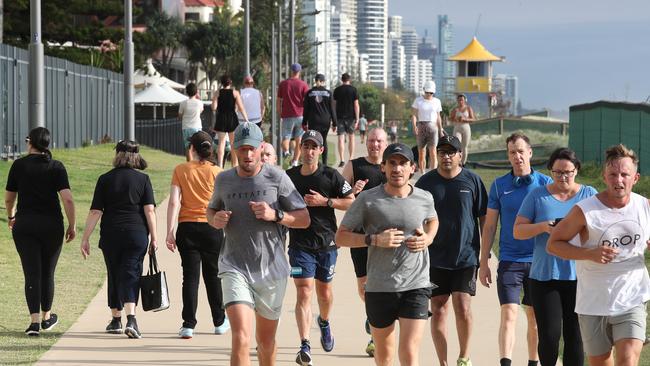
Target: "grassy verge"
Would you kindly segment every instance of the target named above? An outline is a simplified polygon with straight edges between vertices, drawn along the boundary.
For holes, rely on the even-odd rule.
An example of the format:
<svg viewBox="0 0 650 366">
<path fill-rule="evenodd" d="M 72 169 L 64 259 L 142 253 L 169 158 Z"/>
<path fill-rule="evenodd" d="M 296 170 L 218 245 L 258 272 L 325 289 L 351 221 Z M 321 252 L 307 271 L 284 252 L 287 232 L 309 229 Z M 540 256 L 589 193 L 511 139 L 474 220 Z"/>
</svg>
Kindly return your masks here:
<svg viewBox="0 0 650 366">
<path fill-rule="evenodd" d="M 52 332 L 43 332 L 39 338 L 27 338 L 23 332 L 29 322 L 27 306 L 24 297 L 24 281 L 21 264 L 9 231 L 6 226 L 5 214 L 0 215 L 0 292 L 2 299 L 0 303 L 0 364 L 32 364 L 65 332 L 84 310 L 88 303 L 95 295 L 105 281 L 105 268 L 101 254 L 96 246 L 98 239 L 98 228 L 92 238 L 91 257 L 84 262 L 79 252 L 79 242 L 98 176 L 111 169 L 111 163 L 114 152 L 112 145 L 100 145 L 86 148 L 53 151 L 54 158 L 63 162 L 67 168 L 76 206 L 78 231 L 78 238 L 69 244 L 65 244 L 58 263 L 53 311 L 59 314 L 60 322 Z M 146 171 L 152 182 L 156 200 L 159 204 L 167 195 L 173 167 L 185 159 L 143 147 L 142 154 L 150 165 Z M 0 184 L 4 187 L 11 162 L 0 162 Z"/>
</svg>

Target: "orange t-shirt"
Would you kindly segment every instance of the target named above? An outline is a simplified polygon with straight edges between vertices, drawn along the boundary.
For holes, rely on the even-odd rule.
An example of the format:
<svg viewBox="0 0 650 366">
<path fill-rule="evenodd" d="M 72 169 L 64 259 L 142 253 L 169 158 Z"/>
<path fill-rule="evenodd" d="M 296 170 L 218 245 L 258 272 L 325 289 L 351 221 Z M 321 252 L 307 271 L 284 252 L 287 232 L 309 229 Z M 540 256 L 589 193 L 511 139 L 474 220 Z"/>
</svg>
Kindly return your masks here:
<svg viewBox="0 0 650 366">
<path fill-rule="evenodd" d="M 203 162 L 191 161 L 177 166 L 174 170 L 171 184 L 180 187 L 181 193 L 181 205 L 178 222 L 207 222 L 206 213 L 209 201 L 213 194 L 215 178 L 223 170 L 215 165 L 207 161 Z"/>
</svg>

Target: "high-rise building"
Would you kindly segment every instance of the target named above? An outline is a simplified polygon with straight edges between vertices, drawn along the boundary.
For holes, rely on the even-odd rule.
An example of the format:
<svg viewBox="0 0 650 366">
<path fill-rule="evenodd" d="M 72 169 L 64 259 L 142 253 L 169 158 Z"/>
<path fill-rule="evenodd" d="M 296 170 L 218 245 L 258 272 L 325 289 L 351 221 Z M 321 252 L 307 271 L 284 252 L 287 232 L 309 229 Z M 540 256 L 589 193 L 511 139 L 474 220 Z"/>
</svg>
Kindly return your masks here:
<svg viewBox="0 0 650 366">
<path fill-rule="evenodd" d="M 359 54 L 358 62 L 358 66 L 359 80 L 363 83 L 369 82 L 369 75 L 368 77 L 369 69 L 369 58 L 368 54 L 360 53 L 362 54 Z"/>
<path fill-rule="evenodd" d="M 388 30 L 389 34 L 393 33 L 396 38 L 401 38 L 402 34 L 402 16 L 397 15 L 393 15 L 388 17 Z"/>
<path fill-rule="evenodd" d="M 437 86 L 439 98 L 445 101 L 454 101 L 456 69 L 456 63 L 448 61 L 448 57 L 452 56 L 453 48 L 453 30 L 452 25 L 449 21 L 447 15 L 438 15 L 438 38 L 437 53 L 434 58 L 434 75 Z"/>
<path fill-rule="evenodd" d="M 428 31 L 425 30 L 425 36 L 421 38 L 421 39 L 417 46 L 418 48 L 417 54 L 419 59 L 425 59 L 429 60 L 433 62 L 435 54 L 437 53 L 437 48 L 433 42 L 433 38 L 428 36 Z"/>
<path fill-rule="evenodd" d="M 498 74 L 492 77 L 492 91 L 498 95 L 498 102 L 504 105 L 505 109 L 509 115 L 518 115 L 517 104 L 518 106 L 518 78 L 514 75 Z"/>
<path fill-rule="evenodd" d="M 389 68 L 388 71 L 388 82 L 391 87 L 395 88 L 399 85 L 404 86 L 406 61 L 405 57 L 404 48 L 401 44 L 401 39 L 394 33 L 390 31 L 388 41 Z"/>
<path fill-rule="evenodd" d="M 416 31 L 414 27 L 410 26 L 402 26 L 402 32 L 401 37 L 404 48 L 407 61 L 412 59 L 413 56 L 417 56 L 418 52 L 418 36 Z"/>
<path fill-rule="evenodd" d="M 364 53 L 368 55 L 368 81 L 381 87 L 385 88 L 387 85 L 387 62 L 388 58 L 386 45 L 388 33 L 387 14 L 387 0 L 357 0 L 357 42 L 359 53 Z"/>
<path fill-rule="evenodd" d="M 332 7 L 340 14 L 340 36 L 336 36 L 332 35 L 332 40 L 341 39 L 341 43 L 340 47 L 342 55 L 338 56 L 346 60 L 347 64 L 347 71 L 355 78 L 355 73 L 358 71 L 356 66 L 348 66 L 350 65 L 358 65 L 358 60 L 357 31 L 357 0 L 331 0 Z"/>
<path fill-rule="evenodd" d="M 338 45 L 330 39 L 331 15 L 330 0 L 304 0 L 302 3 L 302 8 L 301 12 L 306 13 L 316 12 L 316 10 L 321 11 L 317 14 L 303 17 L 303 21 L 307 29 L 308 39 L 313 40 L 313 45 L 312 50 L 315 70 L 306 70 L 307 76 L 313 76 L 317 73 L 322 73 L 326 75 L 331 73 L 330 67 L 336 60 L 333 58 L 334 50 Z"/>
<path fill-rule="evenodd" d="M 406 89 L 414 93 L 418 94 L 422 93 L 422 89 L 425 82 L 433 79 L 432 70 L 432 65 L 430 60 L 426 60 L 418 59 L 417 56 L 413 56 L 407 60 L 406 69 L 405 85 Z"/>
<path fill-rule="evenodd" d="M 353 47 L 353 39 L 356 40 L 356 30 L 351 26 L 351 22 L 347 14 L 341 12 L 332 6 L 333 10 L 331 21 L 331 39 L 336 49 L 336 57 L 334 63 L 331 68 L 332 75 L 326 75 L 327 79 L 333 81 L 329 83 L 329 86 L 334 85 L 339 78 L 341 74 L 347 72 L 354 78 L 358 78 L 358 53 L 355 45 Z"/>
</svg>

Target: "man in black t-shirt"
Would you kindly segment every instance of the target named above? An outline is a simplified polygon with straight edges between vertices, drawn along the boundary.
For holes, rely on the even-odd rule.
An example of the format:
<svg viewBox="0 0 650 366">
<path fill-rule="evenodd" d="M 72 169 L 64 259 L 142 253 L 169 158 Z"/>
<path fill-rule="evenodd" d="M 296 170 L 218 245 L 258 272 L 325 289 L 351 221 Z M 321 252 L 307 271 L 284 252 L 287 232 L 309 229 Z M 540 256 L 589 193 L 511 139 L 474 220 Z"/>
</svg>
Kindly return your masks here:
<svg viewBox="0 0 650 366">
<path fill-rule="evenodd" d="M 297 292 L 296 317 L 301 345 L 296 357 L 296 362 L 301 365 L 311 365 L 310 324 L 312 318 L 311 307 L 311 295 L 315 286 L 318 299 L 320 313 L 317 320 L 321 335 L 320 340 L 324 351 L 329 352 L 334 348 L 334 338 L 330 329 L 329 316 L 333 301 L 332 284 L 337 255 L 337 247 L 334 240 L 337 227 L 334 209 L 347 210 L 354 200 L 351 185 L 334 169 L 318 163 L 323 150 L 324 141 L 319 131 L 309 130 L 304 133 L 300 146 L 302 165 L 289 169 L 287 174 L 307 204 L 311 222 L 307 229 L 290 229 L 289 258 Z"/>
<path fill-rule="evenodd" d="M 318 131 L 322 135 L 324 142 L 323 146 L 324 150 L 321 156 L 323 165 L 327 166 L 327 161 L 328 147 L 326 142 L 329 129 L 336 130 L 336 116 L 334 112 L 332 95 L 330 91 L 324 87 L 326 77 L 322 74 L 316 74 L 314 80 L 316 85 L 305 94 L 303 105 L 304 109 L 303 115 L 302 126 L 305 131 L 310 130 Z"/>
<path fill-rule="evenodd" d="M 341 77 L 342 84 L 334 90 L 333 96 L 334 98 L 334 104 L 336 111 L 338 142 L 338 151 L 340 159 L 339 167 L 345 166 L 344 151 L 345 136 L 347 133 L 348 139 L 348 148 L 350 160 L 354 155 L 354 131 L 358 126 L 360 110 L 358 96 L 356 88 L 351 85 L 350 74 L 344 73 Z"/>
<path fill-rule="evenodd" d="M 478 175 L 460 166 L 463 154 L 460 141 L 455 136 L 445 135 L 438 141 L 437 152 L 439 163 L 438 168 L 422 176 L 416 183 L 416 187 L 427 190 L 433 195 L 436 210 L 439 214 L 439 229 L 433 243 L 429 246 L 430 268 L 430 281 L 439 286 L 432 291 L 431 308 L 433 315 L 431 323 L 432 336 L 440 364 L 447 364 L 446 320 L 449 307 L 449 298 L 451 297 L 455 312 L 460 351 L 457 364 L 472 366 L 469 357 L 469 341 L 472 327 L 471 298 L 476 293 L 476 278 L 480 245 L 480 233 L 485 222 L 488 196 L 483 183 Z"/>
</svg>

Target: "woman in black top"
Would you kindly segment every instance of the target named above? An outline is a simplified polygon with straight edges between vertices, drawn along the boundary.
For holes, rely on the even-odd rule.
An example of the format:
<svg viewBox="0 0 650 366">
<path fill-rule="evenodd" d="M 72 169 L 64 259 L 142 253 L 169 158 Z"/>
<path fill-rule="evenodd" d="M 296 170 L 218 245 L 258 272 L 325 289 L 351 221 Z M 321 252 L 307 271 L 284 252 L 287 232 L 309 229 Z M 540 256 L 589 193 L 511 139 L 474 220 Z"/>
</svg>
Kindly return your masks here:
<svg viewBox="0 0 650 366">
<path fill-rule="evenodd" d="M 139 293 L 139 280 L 142 273 L 143 260 L 148 246 L 150 254 L 157 249 L 156 234 L 155 201 L 149 176 L 138 170 L 144 170 L 147 166 L 146 161 L 140 156 L 138 144 L 133 141 L 119 141 L 116 147 L 116 153 L 113 163 L 114 169 L 100 176 L 97 182 L 81 245 L 81 251 L 84 258 L 90 256 L 90 246 L 89 239 L 97 223 L 101 219 L 99 246 L 103 253 L 107 269 L 108 283 L 108 304 L 113 318 L 106 328 L 106 333 L 122 333 L 121 313 L 123 308 L 128 319 L 123 332 L 130 338 L 142 338 L 135 317 L 135 310 Z"/>
<path fill-rule="evenodd" d="M 218 149 L 218 165 L 222 168 L 224 163 L 225 141 L 226 132 L 232 145 L 234 139 L 234 131 L 239 124 L 238 117 L 236 113 L 236 108 L 240 111 L 246 122 L 248 122 L 248 117 L 242 102 L 239 92 L 232 87 L 232 79 L 227 75 L 223 75 L 220 80 L 222 87 L 213 97 L 211 107 L 212 111 L 216 113 L 216 120 L 214 128 L 217 131 L 219 144 Z M 230 154 L 233 167 L 237 165 L 237 158 L 235 154 Z"/>
<path fill-rule="evenodd" d="M 28 155 L 18 159 L 11 166 L 7 180 L 5 199 L 9 225 L 22 264 L 25 281 L 25 295 L 30 313 L 31 323 L 25 332 L 31 336 L 38 336 L 40 330 L 50 330 L 58 321 L 57 314 L 51 313 L 54 291 L 54 273 L 62 247 L 64 235 L 63 219 L 57 194 L 61 197 L 68 222 L 68 227 L 65 233 L 66 242 L 73 240 L 76 234 L 75 208 L 66 170 L 62 163 L 53 159 L 49 150 L 50 132 L 45 128 L 39 127 L 32 130 L 26 139 Z M 18 196 L 17 210 L 13 209 Z"/>
</svg>

